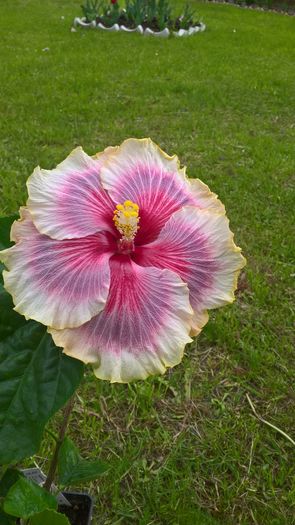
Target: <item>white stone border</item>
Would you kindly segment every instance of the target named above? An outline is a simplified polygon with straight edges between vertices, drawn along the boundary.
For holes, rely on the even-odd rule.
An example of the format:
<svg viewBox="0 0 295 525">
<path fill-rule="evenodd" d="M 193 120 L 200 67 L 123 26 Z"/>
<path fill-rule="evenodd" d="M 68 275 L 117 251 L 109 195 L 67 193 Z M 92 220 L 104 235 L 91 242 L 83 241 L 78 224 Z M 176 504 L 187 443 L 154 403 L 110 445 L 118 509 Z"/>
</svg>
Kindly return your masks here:
<svg viewBox="0 0 295 525">
<path fill-rule="evenodd" d="M 171 34 L 177 37 L 190 36 L 198 32 L 203 32 L 206 28 L 205 24 L 201 23 L 199 25 L 190 27 L 188 30 L 181 29 L 177 31 L 170 31 L 167 27 L 163 30 L 158 32 L 148 28 L 145 29 L 140 25 L 133 29 L 129 29 L 123 25 L 114 24 L 114 25 L 110 27 L 106 27 L 101 23 L 96 24 L 96 21 L 89 22 L 89 23 L 84 20 L 86 19 L 77 17 L 74 19 L 73 26 L 74 28 L 78 27 L 99 29 L 110 32 L 114 32 L 121 31 L 131 33 L 136 33 L 136 32 L 145 36 L 153 36 L 157 37 L 166 38 Z"/>
</svg>

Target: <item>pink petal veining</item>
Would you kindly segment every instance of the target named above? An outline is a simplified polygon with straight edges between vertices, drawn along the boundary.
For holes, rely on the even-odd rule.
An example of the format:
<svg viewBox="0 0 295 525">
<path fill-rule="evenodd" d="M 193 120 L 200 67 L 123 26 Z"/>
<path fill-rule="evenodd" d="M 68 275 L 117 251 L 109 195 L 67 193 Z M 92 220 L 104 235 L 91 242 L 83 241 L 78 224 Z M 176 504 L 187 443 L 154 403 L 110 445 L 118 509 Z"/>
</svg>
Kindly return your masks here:
<svg viewBox="0 0 295 525">
<path fill-rule="evenodd" d="M 42 170 L 38 167 L 27 181 L 29 195 L 28 206 L 34 221 L 35 225 L 40 232 L 58 240 L 83 237 L 103 230 L 114 232 L 112 216 L 115 205 L 109 195 L 102 187 L 99 174 L 105 154 L 95 159 L 90 157 L 78 147 L 68 158 L 53 170 Z"/>
<path fill-rule="evenodd" d="M 110 280 L 109 259 L 116 249 L 115 241 L 109 233 L 100 232 L 84 238 L 59 241 L 39 233 L 36 229 L 27 210 L 22 210 L 23 219 L 13 225 L 13 237 L 20 240 L 13 247 L 2 253 L 2 258 L 10 271 L 4 273 L 4 280 L 6 288 L 12 292 L 17 311 L 44 324 L 60 328 L 80 325 L 87 321 L 102 309 L 106 301 L 108 293 Z"/>
<path fill-rule="evenodd" d="M 167 366 L 172 366 L 175 360 L 179 361 L 185 343 L 190 341 L 189 332 L 192 311 L 189 304 L 187 287 L 176 274 L 167 270 L 160 270 L 156 268 L 143 268 L 132 262 L 128 256 L 115 256 L 110 260 L 111 274 L 111 284 L 108 299 L 104 310 L 90 321 L 75 330 L 51 331 L 57 344 L 62 344 L 68 354 L 86 361 L 94 363 L 102 376 L 106 374 L 105 363 L 113 360 L 115 372 L 111 380 L 124 380 L 128 375 L 128 370 L 122 369 L 122 355 L 129 354 L 132 360 L 142 364 L 141 375 L 149 375 L 144 368 L 144 363 L 151 363 L 161 371 Z"/>
</svg>

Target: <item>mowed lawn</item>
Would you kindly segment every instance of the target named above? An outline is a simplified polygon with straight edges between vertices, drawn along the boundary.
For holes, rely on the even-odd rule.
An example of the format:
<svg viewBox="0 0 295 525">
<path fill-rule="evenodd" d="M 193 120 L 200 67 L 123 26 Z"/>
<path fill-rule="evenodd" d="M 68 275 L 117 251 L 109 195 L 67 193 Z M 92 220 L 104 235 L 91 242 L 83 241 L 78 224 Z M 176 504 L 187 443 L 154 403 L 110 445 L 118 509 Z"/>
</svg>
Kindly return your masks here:
<svg viewBox="0 0 295 525">
<path fill-rule="evenodd" d="M 213 525 L 291 525 L 295 523 L 295 447 L 288 438 L 255 417 L 250 400 L 257 414 L 295 440 L 294 419 L 294 354 L 292 344 L 294 260 L 293 230 L 295 154 L 295 21 L 294 17 L 241 9 L 227 5 L 196 3 L 196 9 L 207 28 L 205 32 L 186 39 L 160 40 L 125 34 L 107 34 L 97 31 L 70 32 L 71 21 L 80 13 L 80 0 L 11 0 L 0 5 L 1 114 L 0 141 L 1 212 L 6 215 L 16 211 L 26 200 L 25 181 L 36 165 L 51 169 L 76 146 L 81 144 L 89 155 L 129 138 L 149 136 L 170 154 L 177 153 L 191 177 L 200 177 L 225 203 L 237 244 L 241 246 L 249 263 L 241 277 L 236 302 L 210 315 L 210 321 L 196 341 L 188 348 L 183 363 L 163 376 L 127 385 L 112 385 L 95 379 L 90 368 L 80 389 L 70 431 L 85 457 L 100 457 L 109 463 L 111 469 L 98 482 L 86 487 L 96 498 L 94 525 Z M 35 461 L 47 469 L 46 458 L 53 445 L 49 436 Z"/>
</svg>

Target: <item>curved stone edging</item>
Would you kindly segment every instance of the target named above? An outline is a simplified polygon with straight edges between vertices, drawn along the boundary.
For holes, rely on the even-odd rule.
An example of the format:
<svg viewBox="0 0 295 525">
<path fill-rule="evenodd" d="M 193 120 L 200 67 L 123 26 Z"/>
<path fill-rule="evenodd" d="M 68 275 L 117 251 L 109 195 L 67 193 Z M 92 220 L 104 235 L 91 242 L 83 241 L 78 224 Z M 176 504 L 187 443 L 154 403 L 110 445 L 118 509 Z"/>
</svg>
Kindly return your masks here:
<svg viewBox="0 0 295 525">
<path fill-rule="evenodd" d="M 89 22 L 85 22 L 85 19 L 77 17 L 74 19 L 73 26 L 74 28 L 79 27 L 98 29 L 110 32 L 114 32 L 121 31 L 131 33 L 136 33 L 136 32 L 145 36 L 153 36 L 157 37 L 166 38 L 172 35 L 177 37 L 190 36 L 198 32 L 203 32 L 206 28 L 205 24 L 201 23 L 199 25 L 190 27 L 188 30 L 181 29 L 177 31 L 170 31 L 167 26 L 163 31 L 156 32 L 149 28 L 145 29 L 140 25 L 133 29 L 128 28 L 123 25 L 114 24 L 113 26 L 109 27 L 104 26 L 102 23 L 96 23 L 96 21 Z"/>
</svg>

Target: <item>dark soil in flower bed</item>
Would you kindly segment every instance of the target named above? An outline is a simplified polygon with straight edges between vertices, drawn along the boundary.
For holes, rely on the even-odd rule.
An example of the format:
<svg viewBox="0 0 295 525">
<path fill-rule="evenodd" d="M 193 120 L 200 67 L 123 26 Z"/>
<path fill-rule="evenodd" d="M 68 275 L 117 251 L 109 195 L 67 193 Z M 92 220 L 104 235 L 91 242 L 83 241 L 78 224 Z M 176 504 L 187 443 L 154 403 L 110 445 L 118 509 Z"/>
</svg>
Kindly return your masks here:
<svg viewBox="0 0 295 525">
<path fill-rule="evenodd" d="M 64 505 L 59 505 L 58 511 L 66 515 L 70 521 L 71 525 L 90 525 L 91 521 L 93 506 L 93 501 L 91 497 L 87 494 L 83 493 L 74 493 L 66 492 L 63 493 L 66 498 L 71 504 L 73 506 L 69 507 Z"/>
<path fill-rule="evenodd" d="M 148 27 L 154 31 L 161 31 L 167 27 L 172 31 L 177 31 L 180 29 L 189 29 L 189 27 L 195 27 L 202 25 L 198 22 L 191 21 L 190 25 L 187 27 L 183 27 L 180 18 L 178 18 L 172 22 L 168 22 L 164 27 L 160 27 L 158 20 L 155 18 L 148 22 L 141 22 L 141 26 L 145 29 Z M 97 16 L 95 20 L 97 24 L 101 23 L 106 27 L 110 27 L 115 24 L 123 25 L 129 29 L 135 29 L 136 25 L 132 23 L 123 16 L 122 16 L 115 22 L 111 19 L 102 18 Z"/>
<path fill-rule="evenodd" d="M 188 27 L 183 27 L 180 17 L 175 20 L 170 22 L 165 23 L 164 27 L 159 25 L 159 21 L 155 18 L 150 21 L 144 21 L 140 24 L 144 29 L 149 28 L 154 31 L 160 31 L 167 27 L 172 31 L 177 31 L 180 29 L 187 29 L 191 27 L 201 26 L 201 24 L 192 20 L 189 22 Z M 129 29 L 134 29 L 138 26 L 136 24 L 132 23 L 122 14 L 115 22 L 112 18 L 107 19 L 106 17 L 102 18 L 100 17 L 96 17 L 96 24 L 102 23 L 106 27 L 111 27 L 115 23 L 122 25 Z"/>
<path fill-rule="evenodd" d="M 107 17 L 102 18 L 100 17 L 96 17 L 96 24 L 102 23 L 105 27 L 111 27 L 114 23 L 118 23 L 120 25 L 125 25 L 126 23 L 126 18 L 123 16 L 122 16 L 115 22 L 111 18 L 109 19 L 105 18 Z"/>
<path fill-rule="evenodd" d="M 199 26 L 200 28 L 201 24 L 198 22 L 194 22 L 193 19 L 190 23 L 189 27 L 183 28 L 182 25 L 180 18 L 177 18 L 174 23 L 173 27 L 169 27 L 169 29 L 177 31 L 180 29 L 190 29 L 188 28 L 190 27 L 195 27 Z"/>
</svg>

